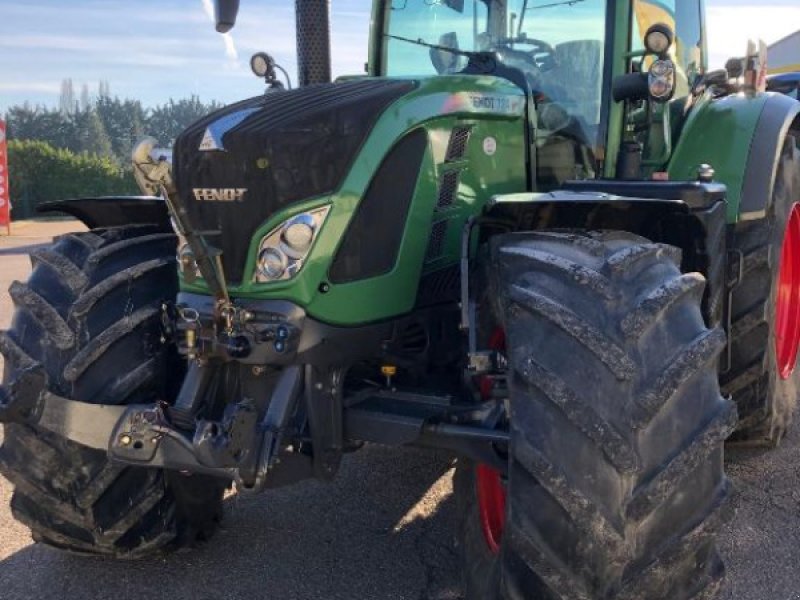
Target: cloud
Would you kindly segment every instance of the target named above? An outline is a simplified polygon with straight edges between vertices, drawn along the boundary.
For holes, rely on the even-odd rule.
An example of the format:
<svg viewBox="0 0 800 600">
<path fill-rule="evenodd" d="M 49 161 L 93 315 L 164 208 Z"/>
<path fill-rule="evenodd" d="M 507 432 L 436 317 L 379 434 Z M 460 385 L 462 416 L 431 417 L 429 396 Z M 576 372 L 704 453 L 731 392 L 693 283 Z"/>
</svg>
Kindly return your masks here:
<svg viewBox="0 0 800 600">
<path fill-rule="evenodd" d="M 60 92 L 60 84 L 55 82 L 41 81 L 30 81 L 8 82 L 0 82 L 0 92 L 13 93 L 35 93 L 56 94 Z"/>
<path fill-rule="evenodd" d="M 722 67 L 728 58 L 744 55 L 748 38 L 758 41 L 759 37 L 770 44 L 796 31 L 800 25 L 800 6 L 783 5 L 771 3 L 754 3 L 750 5 L 733 6 L 719 1 L 716 6 L 708 6 L 707 11 L 707 21 L 710 59 L 709 64 L 711 68 Z"/>
</svg>

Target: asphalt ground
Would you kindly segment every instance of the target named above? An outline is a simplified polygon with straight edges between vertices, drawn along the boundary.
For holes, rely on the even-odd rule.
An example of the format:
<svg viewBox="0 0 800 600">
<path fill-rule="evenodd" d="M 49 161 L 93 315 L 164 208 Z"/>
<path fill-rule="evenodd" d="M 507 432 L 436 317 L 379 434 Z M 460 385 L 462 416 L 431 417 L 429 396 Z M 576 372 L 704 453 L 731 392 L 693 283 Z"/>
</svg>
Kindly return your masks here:
<svg viewBox="0 0 800 600">
<path fill-rule="evenodd" d="M 345 458 L 341 473 L 334 483 L 305 482 L 258 496 L 230 496 L 226 502 L 225 524 L 210 544 L 166 559 L 123 562 L 67 555 L 33 543 L 26 528 L 13 520 L 9 509 L 12 487 L 0 476 L 0 600 L 108 600 L 258 600 L 450 600 L 461 598 L 457 557 L 453 542 L 455 511 L 451 485 L 453 457 L 447 455 L 370 446 Z M 729 450 L 727 470 L 734 484 L 734 517 L 721 536 L 720 544 L 729 572 L 720 597 L 726 600 L 800 600 L 800 436 L 796 428 L 779 449 L 770 452 Z M 27 253 L 36 245 L 49 243 L 50 236 L 80 227 L 72 222 L 28 223 L 16 225 L 12 237 L 0 237 L 0 329 L 9 326 L 12 307 L 6 291 L 13 279 L 25 280 L 30 269 Z"/>
</svg>

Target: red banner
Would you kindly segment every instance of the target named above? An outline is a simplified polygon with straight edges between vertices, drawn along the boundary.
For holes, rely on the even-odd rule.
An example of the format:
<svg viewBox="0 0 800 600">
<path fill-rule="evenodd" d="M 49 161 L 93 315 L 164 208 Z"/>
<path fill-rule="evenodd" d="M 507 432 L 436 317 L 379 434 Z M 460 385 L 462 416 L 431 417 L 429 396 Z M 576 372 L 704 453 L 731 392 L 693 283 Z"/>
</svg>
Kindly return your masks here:
<svg viewBox="0 0 800 600">
<path fill-rule="evenodd" d="M 0 227 L 5 226 L 7 232 L 10 236 L 10 205 L 9 182 L 7 154 L 6 125 L 4 121 L 0 120 Z"/>
</svg>

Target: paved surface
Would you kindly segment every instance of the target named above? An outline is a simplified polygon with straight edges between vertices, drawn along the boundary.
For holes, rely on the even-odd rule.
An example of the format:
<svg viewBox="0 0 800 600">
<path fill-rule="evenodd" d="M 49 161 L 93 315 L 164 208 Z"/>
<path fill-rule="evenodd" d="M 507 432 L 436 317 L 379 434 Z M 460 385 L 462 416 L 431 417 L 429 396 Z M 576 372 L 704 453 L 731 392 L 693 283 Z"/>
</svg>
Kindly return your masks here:
<svg viewBox="0 0 800 600">
<path fill-rule="evenodd" d="M 318 600 L 446 600 L 460 598 L 457 561 L 452 544 L 454 509 L 451 494 L 451 457 L 371 447 L 346 458 L 341 476 L 332 484 L 309 482 L 256 497 L 232 497 L 227 500 L 225 526 L 212 543 L 196 551 L 174 556 L 168 560 L 125 563 L 64 555 L 32 543 L 26 529 L 13 521 L 8 508 L 12 487 L 0 477 L 0 600 L 145 599 L 203 600 L 242 599 Z M 727 600 L 800 600 L 800 437 L 796 430 L 779 450 L 766 454 L 759 452 L 729 452 L 728 469 L 736 487 L 736 516 L 722 536 L 721 545 L 728 567 L 728 580 L 721 597 Z M 12 238 L 0 237 L 0 329 L 9 325 L 11 306 L 5 291 L 13 279 L 25 279 L 30 268 L 25 252 L 74 225 L 64 222 L 20 225 Z"/>
</svg>

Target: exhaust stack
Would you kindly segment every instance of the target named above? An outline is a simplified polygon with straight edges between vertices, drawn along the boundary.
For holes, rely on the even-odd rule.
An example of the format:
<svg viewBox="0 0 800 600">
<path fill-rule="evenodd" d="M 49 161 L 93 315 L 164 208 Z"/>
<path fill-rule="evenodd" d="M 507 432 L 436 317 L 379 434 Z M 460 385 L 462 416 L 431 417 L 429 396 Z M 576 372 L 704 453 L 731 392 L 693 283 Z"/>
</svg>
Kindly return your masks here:
<svg viewBox="0 0 800 600">
<path fill-rule="evenodd" d="M 330 8 L 330 0 L 296 0 L 296 23 L 298 74 L 298 80 L 301 87 L 314 84 L 331 82 Z"/>
</svg>

